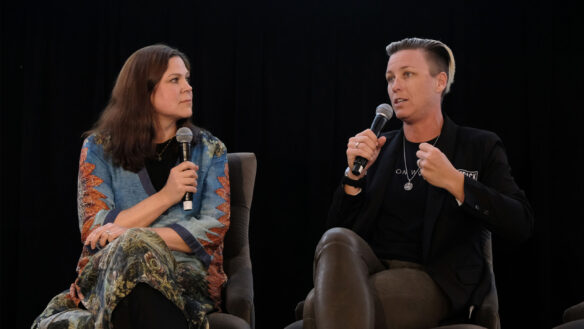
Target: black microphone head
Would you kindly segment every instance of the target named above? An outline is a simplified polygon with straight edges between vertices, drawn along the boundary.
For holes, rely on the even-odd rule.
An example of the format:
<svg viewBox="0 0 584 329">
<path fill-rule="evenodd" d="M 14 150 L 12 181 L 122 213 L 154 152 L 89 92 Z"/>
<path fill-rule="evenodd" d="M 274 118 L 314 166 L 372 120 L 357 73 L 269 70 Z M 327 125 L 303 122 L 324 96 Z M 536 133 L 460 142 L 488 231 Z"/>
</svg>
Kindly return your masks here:
<svg viewBox="0 0 584 329">
<path fill-rule="evenodd" d="M 386 120 L 390 120 L 394 113 L 392 108 L 389 104 L 385 103 L 381 104 L 376 108 L 376 114 L 382 115 L 388 119 Z"/>
<path fill-rule="evenodd" d="M 193 138 L 193 135 L 192 130 L 186 127 L 182 127 L 178 129 L 176 133 L 176 140 L 180 143 L 189 143 L 191 142 Z"/>
<path fill-rule="evenodd" d="M 371 129 L 376 136 L 379 136 L 381 130 L 386 123 L 393 115 L 393 110 L 390 105 L 384 103 L 379 105 L 376 109 L 376 115 L 371 126 Z"/>
</svg>

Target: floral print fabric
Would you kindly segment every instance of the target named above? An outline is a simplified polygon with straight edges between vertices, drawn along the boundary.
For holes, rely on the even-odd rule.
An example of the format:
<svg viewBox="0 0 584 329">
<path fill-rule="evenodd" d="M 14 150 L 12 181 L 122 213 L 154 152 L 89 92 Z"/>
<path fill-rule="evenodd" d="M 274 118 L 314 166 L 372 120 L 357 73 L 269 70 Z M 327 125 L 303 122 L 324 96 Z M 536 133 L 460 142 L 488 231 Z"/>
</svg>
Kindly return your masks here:
<svg viewBox="0 0 584 329">
<path fill-rule="evenodd" d="M 119 301 L 127 296 L 138 283 L 145 283 L 159 291 L 180 309 L 182 309 L 191 329 L 208 328 L 208 323 L 205 315 L 213 309 L 213 303 L 208 294 L 205 278 L 206 273 L 187 263 L 177 263 L 163 240 L 155 233 L 147 229 L 131 229 L 92 256 L 80 274 L 76 282 L 78 294 L 83 295 L 82 302 L 85 309 L 78 308 L 68 290 L 54 297 L 45 310 L 34 322 L 32 329 L 49 329 L 72 328 L 88 329 L 93 328 L 111 328 L 111 316 Z"/>
</svg>

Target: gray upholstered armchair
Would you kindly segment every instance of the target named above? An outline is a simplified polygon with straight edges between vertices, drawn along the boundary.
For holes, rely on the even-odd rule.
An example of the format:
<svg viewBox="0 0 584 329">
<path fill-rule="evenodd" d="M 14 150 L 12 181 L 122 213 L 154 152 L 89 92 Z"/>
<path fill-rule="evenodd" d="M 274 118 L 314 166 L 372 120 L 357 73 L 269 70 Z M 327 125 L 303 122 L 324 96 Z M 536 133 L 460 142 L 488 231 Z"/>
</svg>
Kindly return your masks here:
<svg viewBox="0 0 584 329">
<path fill-rule="evenodd" d="M 441 326 L 434 329 L 471 329 L 476 328 L 499 329 L 501 328 L 499 315 L 498 312 L 498 299 L 493 268 L 492 244 L 492 240 L 490 234 L 484 246 L 484 253 L 489 266 L 489 274 L 491 275 L 492 283 L 491 289 L 485 297 L 483 301 L 474 311 L 474 317 L 473 322 L 476 325 L 468 324 L 464 324 Z"/>
<path fill-rule="evenodd" d="M 501 329 L 498 311 L 498 300 L 493 269 L 492 244 L 490 234 L 484 246 L 484 252 L 489 268 L 489 274 L 491 277 L 493 283 L 489 292 L 481 304 L 473 312 L 473 324 L 466 324 L 444 325 L 433 329 Z M 303 325 L 302 316 L 303 318 L 304 307 L 311 307 L 306 305 L 305 306 L 305 301 L 301 301 L 296 307 L 295 312 L 296 319 L 297 321 L 287 326 L 285 329 L 302 329 Z M 307 301 L 311 299 L 314 292 L 312 289 L 307 297 Z"/>
<path fill-rule="evenodd" d="M 252 153 L 228 153 L 228 159 L 231 193 L 231 223 L 224 242 L 224 269 L 228 277 L 227 283 L 223 291 L 223 297 L 222 312 L 213 313 L 209 315 L 210 329 L 239 329 L 254 328 L 253 282 L 248 237 L 249 219 L 257 166 L 256 156 Z"/>
</svg>

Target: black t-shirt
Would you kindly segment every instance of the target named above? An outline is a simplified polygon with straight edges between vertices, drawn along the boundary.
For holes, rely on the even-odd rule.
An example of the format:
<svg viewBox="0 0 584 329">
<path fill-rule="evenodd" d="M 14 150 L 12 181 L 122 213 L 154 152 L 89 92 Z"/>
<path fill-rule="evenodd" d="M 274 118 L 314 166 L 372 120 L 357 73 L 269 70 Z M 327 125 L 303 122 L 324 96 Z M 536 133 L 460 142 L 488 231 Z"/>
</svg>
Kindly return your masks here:
<svg viewBox="0 0 584 329">
<path fill-rule="evenodd" d="M 156 145 L 156 149 L 154 158 L 149 158 L 145 159 L 145 167 L 152 183 L 157 192 L 159 191 L 165 186 L 171 169 L 177 165 L 179 154 L 179 146 L 174 137 L 171 139 Z"/>
<path fill-rule="evenodd" d="M 399 148 L 401 154 L 394 154 L 398 158 L 395 168 L 387 169 L 392 171 L 389 184 L 385 193 L 385 197 L 378 216 L 371 244 L 374 251 L 380 259 L 395 259 L 420 263 L 422 258 L 422 243 L 423 221 L 425 210 L 428 184 L 423 178 L 418 170 L 416 153 L 419 148 L 419 143 L 411 143 L 405 139 L 405 153 L 408 172 L 406 177 L 403 148 Z M 413 188 L 408 191 L 403 187 L 408 182 L 408 175 Z M 427 143 L 433 144 L 435 139 Z"/>
</svg>

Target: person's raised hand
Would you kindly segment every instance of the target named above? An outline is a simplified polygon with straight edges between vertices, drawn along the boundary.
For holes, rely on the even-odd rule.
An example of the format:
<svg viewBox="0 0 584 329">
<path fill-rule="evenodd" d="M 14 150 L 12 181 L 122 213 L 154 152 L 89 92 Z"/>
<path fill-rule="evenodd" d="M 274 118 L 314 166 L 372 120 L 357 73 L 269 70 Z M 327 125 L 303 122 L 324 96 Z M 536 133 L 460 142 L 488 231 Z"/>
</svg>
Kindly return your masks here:
<svg viewBox="0 0 584 329">
<path fill-rule="evenodd" d="M 463 174 L 456 169 L 449 160 L 444 153 L 437 148 L 428 143 L 421 143 L 417 152 L 416 155 L 418 157 L 417 164 L 424 179 L 433 186 L 440 187 L 452 192 L 454 188 L 459 188 L 464 180 Z"/>
<path fill-rule="evenodd" d="M 182 199 L 186 192 L 192 192 L 194 195 L 197 191 L 197 180 L 198 176 L 197 172 L 200 167 L 189 161 L 185 161 L 171 169 L 165 186 L 159 191 L 164 194 L 169 202 L 174 205 Z"/>
<path fill-rule="evenodd" d="M 346 153 L 347 157 L 347 162 L 350 169 L 348 175 L 352 179 L 360 179 L 365 175 L 369 167 L 374 163 L 378 156 L 381 148 L 386 143 L 386 137 L 383 136 L 379 138 L 373 133 L 371 129 L 367 129 L 352 137 L 348 140 Z M 356 156 L 360 156 L 368 160 L 367 164 L 360 176 L 356 176 L 351 173 Z"/>
</svg>

